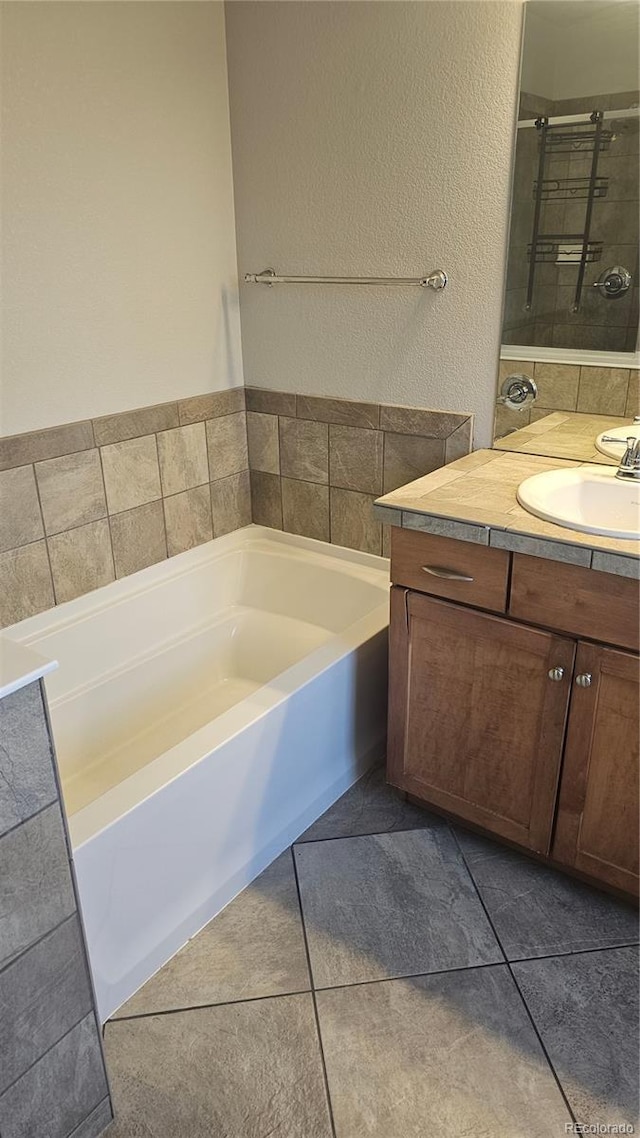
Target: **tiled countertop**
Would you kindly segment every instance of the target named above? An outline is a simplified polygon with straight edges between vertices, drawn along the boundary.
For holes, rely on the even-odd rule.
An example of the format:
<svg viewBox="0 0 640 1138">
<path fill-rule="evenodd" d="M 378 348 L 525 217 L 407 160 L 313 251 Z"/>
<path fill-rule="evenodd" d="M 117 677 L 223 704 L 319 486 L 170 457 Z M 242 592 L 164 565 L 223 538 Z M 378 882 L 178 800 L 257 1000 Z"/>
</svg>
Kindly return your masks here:
<svg viewBox="0 0 640 1138">
<path fill-rule="evenodd" d="M 543 455 L 583 462 L 595 462 L 607 465 L 617 465 L 619 459 L 609 458 L 596 449 L 594 441 L 598 435 L 613 428 L 631 424 L 631 420 L 619 417 L 569 412 L 550 412 L 542 418 L 508 434 L 494 443 L 496 449 L 517 452 L 523 454 Z"/>
<path fill-rule="evenodd" d="M 584 465 L 578 462 L 537 455 L 489 450 L 479 450 L 377 499 L 375 506 L 376 516 L 384 523 L 428 532 L 559 561 L 569 562 L 606 572 L 634 578 L 640 578 L 640 542 L 583 533 L 565 528 L 535 517 L 519 506 L 515 490 L 524 479 L 545 470 Z"/>
</svg>

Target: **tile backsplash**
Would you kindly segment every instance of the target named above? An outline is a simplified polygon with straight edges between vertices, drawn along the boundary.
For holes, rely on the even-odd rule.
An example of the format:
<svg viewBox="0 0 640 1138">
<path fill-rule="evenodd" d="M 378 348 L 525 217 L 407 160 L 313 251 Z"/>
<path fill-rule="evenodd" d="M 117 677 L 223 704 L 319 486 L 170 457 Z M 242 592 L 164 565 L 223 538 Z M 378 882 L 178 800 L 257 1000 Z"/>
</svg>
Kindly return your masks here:
<svg viewBox="0 0 640 1138">
<path fill-rule="evenodd" d="M 628 418 L 640 413 L 640 372 L 636 369 L 616 367 L 601 367 L 514 360 L 500 360 L 499 385 L 511 374 L 525 374 L 534 379 L 538 389 L 538 394 L 534 404 L 522 410 L 511 410 L 500 404 L 496 405 L 495 438 L 501 438 L 511 431 L 519 429 L 555 411 L 565 411 Z"/>
<path fill-rule="evenodd" d="M 240 387 L 225 391 L 0 439 L 0 627 L 6 626 L 252 522 L 378 554 L 387 552 L 387 536 L 371 510 L 374 498 L 449 462 L 471 450 L 472 420 L 470 415 Z"/>
</svg>

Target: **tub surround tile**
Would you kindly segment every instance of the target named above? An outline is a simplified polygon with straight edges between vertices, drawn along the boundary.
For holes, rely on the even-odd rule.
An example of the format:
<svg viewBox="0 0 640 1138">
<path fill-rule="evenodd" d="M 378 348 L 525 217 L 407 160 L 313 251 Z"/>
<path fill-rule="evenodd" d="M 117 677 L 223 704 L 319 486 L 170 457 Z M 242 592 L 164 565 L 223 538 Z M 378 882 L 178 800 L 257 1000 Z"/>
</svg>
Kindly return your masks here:
<svg viewBox="0 0 640 1138">
<path fill-rule="evenodd" d="M 301 844 L 294 848 L 314 986 L 320 988 L 498 962 L 504 959 L 447 824 L 433 817 L 430 827 L 398 833 L 338 839 Z"/>
<path fill-rule="evenodd" d="M 409 803 L 403 794 L 386 783 L 385 767 L 379 765 L 372 768 L 296 840 L 300 843 L 320 840 L 424 828 L 433 825 L 433 815 Z"/>
<path fill-rule="evenodd" d="M 312 482 L 300 481 L 283 477 L 281 481 L 283 521 L 283 529 L 287 532 L 315 538 L 322 541 L 330 541 L 329 487 Z"/>
<path fill-rule="evenodd" d="M 108 519 L 102 519 L 50 537 L 47 542 L 56 600 L 59 604 L 107 584 L 114 580 L 115 574 Z"/>
<path fill-rule="evenodd" d="M 508 960 L 565 954 L 638 942 L 638 914 L 626 904 L 511 850 L 461 830 L 456 832 L 459 844 Z"/>
<path fill-rule="evenodd" d="M 633 369 L 630 373 L 627 402 L 625 409 L 625 417 L 632 418 L 640 413 L 640 371 Z"/>
<path fill-rule="evenodd" d="M 246 402 L 247 410 L 251 411 L 292 417 L 296 417 L 296 394 L 254 387 L 246 387 Z"/>
<path fill-rule="evenodd" d="M 332 1138 L 311 995 L 301 994 L 110 1023 L 105 1036 L 107 1061 L 112 1083 L 115 1119 L 108 1138 L 126 1138 L 143 1133 L 165 1138 L 183 1135 L 195 1138 L 224 1134 L 228 1138 L 261 1138 L 268 1135 L 297 1138 Z"/>
<path fill-rule="evenodd" d="M 0 472 L 0 552 L 2 552 L 35 542 L 44 537 L 44 532 L 33 467 L 29 465 Z"/>
<path fill-rule="evenodd" d="M 245 410 L 245 387 L 236 387 L 207 394 L 191 397 L 178 402 L 179 421 L 181 425 L 185 425 L 239 412 Z"/>
<path fill-rule="evenodd" d="M 515 986 L 505 965 L 446 975 L 428 976 L 317 993 L 317 1002 L 329 1088 L 338 1138 L 423 1138 L 428 1134 L 451 1138 L 474 1134 L 495 1138 L 542 1138 L 563 1133 L 571 1118 Z"/>
<path fill-rule="evenodd" d="M 577 1120 L 582 1125 L 630 1125 L 637 1129 L 640 1123 L 637 1071 L 638 1007 L 638 949 L 634 947 L 513 964 L 513 972 Z"/>
<path fill-rule="evenodd" d="M 204 484 L 209 481 L 209 476 L 205 424 L 200 422 L 187 426 L 183 426 L 159 433 L 157 437 L 161 484 L 163 496 L 167 497 Z"/>
<path fill-rule="evenodd" d="M 238 473 L 248 468 L 248 455 L 246 413 L 241 412 L 206 421 L 206 430 L 210 478 L 213 481 Z"/>
<path fill-rule="evenodd" d="M 577 407 L 580 367 L 576 365 L 553 364 L 536 362 L 534 366 L 534 376 L 538 391 L 537 404 L 538 408 L 547 407 L 556 410 L 568 410 L 575 411 Z"/>
<path fill-rule="evenodd" d="M 248 469 L 238 473 L 212 482 L 210 486 L 211 503 L 214 538 L 234 530 L 250 524 L 252 520 L 251 489 Z"/>
<path fill-rule="evenodd" d="M 332 543 L 338 545 L 374 554 L 380 557 L 382 546 L 381 525 L 374 515 L 373 510 L 374 497 L 371 495 L 338 488 L 331 486 L 330 491 L 330 533 Z"/>
<path fill-rule="evenodd" d="M 276 529 L 282 530 L 283 526 L 281 481 L 278 476 L 251 470 L 250 477 L 252 517 L 254 523 Z"/>
<path fill-rule="evenodd" d="M 372 495 L 380 495 L 382 488 L 383 460 L 383 443 L 384 437 L 381 431 L 334 424 L 329 426 L 329 479 L 331 486 Z"/>
<path fill-rule="evenodd" d="M 69 867 L 66 843 L 60 808 L 54 803 L 21 825 L 5 834 L 0 840 L 0 910 L 4 917 L 0 925 L 0 967 L 32 945 L 73 913 L 76 907 Z"/>
<path fill-rule="evenodd" d="M 121 578 L 163 560 L 167 557 L 167 545 L 162 501 L 155 501 L 115 515 L 110 519 L 111 535 L 116 578 Z"/>
<path fill-rule="evenodd" d="M 468 414 L 430 410 L 394 405 L 383 404 L 380 408 L 380 425 L 381 429 L 395 433 L 414 435 L 421 435 L 436 439 L 446 439 L 459 427 L 470 418 Z"/>
<path fill-rule="evenodd" d="M 298 418 L 307 419 L 364 428 L 378 428 L 380 419 L 380 408 L 379 404 L 337 398 L 296 395 L 296 414 Z"/>
<path fill-rule="evenodd" d="M 329 468 L 328 425 L 307 420 L 299 420 L 282 416 L 279 421 L 280 455 L 280 467 L 283 477 L 317 483 L 329 483 Z"/>
<path fill-rule="evenodd" d="M 0 1122 L 3 1138 L 23 1138 L 45 1132 L 48 1138 L 68 1138 L 108 1094 L 97 1028 L 93 1014 L 90 1014 L 68 1033 L 0 1097 Z"/>
<path fill-rule="evenodd" d="M 0 1095 L 92 1010 L 92 996 L 79 921 L 76 914 L 64 922 L 0 973 Z"/>
<path fill-rule="evenodd" d="M 50 535 L 98 520 L 107 514 L 106 498 L 99 452 L 96 448 L 52 459 L 36 464 L 35 468 L 46 533 Z"/>
<path fill-rule="evenodd" d="M 310 983 L 291 850 L 287 851 L 279 857 L 133 996 L 116 1014 L 115 1019 L 192 1007 L 217 1004 L 309 990 Z"/>
<path fill-rule="evenodd" d="M 44 540 L 18 548 L 0 554 L 0 626 L 5 627 L 53 606 L 54 600 L 52 577 L 46 544 Z"/>
<path fill-rule="evenodd" d="M 164 507 L 168 556 L 170 557 L 211 540 L 213 535 L 210 486 L 207 484 L 164 498 Z"/>
<path fill-rule="evenodd" d="M 155 435 L 146 435 L 140 437 L 102 447 L 101 452 L 109 513 L 114 515 L 160 498 L 162 494 L 158 456 L 158 448 Z"/>
<path fill-rule="evenodd" d="M 113 1114 L 110 1099 L 106 1096 L 91 1113 L 73 1132 L 70 1138 L 99 1138 L 110 1124 L 113 1119 Z"/>
<path fill-rule="evenodd" d="M 253 470 L 274 474 L 280 474 L 280 463 L 278 421 L 277 416 L 255 412 L 247 412 L 247 419 L 249 467 Z"/>
<path fill-rule="evenodd" d="M 0 438 L 0 470 L 21 466 L 91 448 L 95 445 L 92 424 L 90 420 Z"/>
<path fill-rule="evenodd" d="M 450 463 L 469 454 L 472 446 L 473 430 L 473 418 L 469 417 L 466 421 L 453 431 L 451 435 L 446 438 L 445 443 L 445 463 Z"/>
<path fill-rule="evenodd" d="M 51 746 L 45 720 L 41 690 L 39 683 L 32 683 L 4 697 L 0 703 L 0 836 L 56 800 L 57 794 Z M 3 1016 L 0 1011 L 0 1031 Z M 0 1073 L 3 1064 L 0 1058 Z"/>
<path fill-rule="evenodd" d="M 443 440 L 404 434 L 396 434 L 388 432 L 384 437 L 384 479 L 383 492 L 387 493 L 443 466 L 445 457 L 445 444 Z"/>
<path fill-rule="evenodd" d="M 145 407 L 92 419 L 95 443 L 99 447 L 122 442 L 179 426 L 178 404 L 173 402 Z"/>
<path fill-rule="evenodd" d="M 624 416 L 628 394 L 629 378 L 629 369 L 589 367 L 581 366 L 577 408 L 578 412 L 607 415 Z"/>
</svg>

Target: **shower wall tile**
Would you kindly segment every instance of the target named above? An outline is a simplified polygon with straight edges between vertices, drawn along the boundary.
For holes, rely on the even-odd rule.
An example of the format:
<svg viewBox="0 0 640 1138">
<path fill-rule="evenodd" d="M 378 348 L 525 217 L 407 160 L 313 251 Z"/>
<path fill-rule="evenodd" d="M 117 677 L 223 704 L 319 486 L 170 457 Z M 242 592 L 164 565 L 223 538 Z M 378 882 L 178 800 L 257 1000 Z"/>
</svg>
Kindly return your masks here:
<svg viewBox="0 0 640 1138">
<path fill-rule="evenodd" d="M 167 545 L 164 518 L 163 505 L 161 501 L 155 501 L 115 515 L 110 520 L 112 544 L 116 578 L 121 578 L 163 560 L 167 557 Z"/>
<path fill-rule="evenodd" d="M 0 553 L 0 626 L 5 627 L 50 607 L 54 604 L 53 584 L 46 542 L 42 540 L 25 546 Z"/>
<path fill-rule="evenodd" d="M 299 420 L 288 417 L 281 417 L 279 421 L 280 456 L 280 469 L 283 477 L 317 483 L 329 483 L 329 474 L 328 424 L 306 420 Z"/>
<path fill-rule="evenodd" d="M 113 581 L 115 576 L 108 520 L 105 518 L 52 536 L 47 543 L 55 593 L 56 603 L 60 604 Z"/>
<path fill-rule="evenodd" d="M 46 727 L 41 693 L 38 684 L 32 684 L 7 696 L 0 701 L 0 786 L 0 836 L 55 801 L 57 797 L 50 742 Z M 0 1012 L 0 1032 L 3 1017 Z"/>
<path fill-rule="evenodd" d="M 205 484 L 209 481 L 206 435 L 204 423 L 200 422 L 159 433 L 157 437 L 162 492 L 164 496 L 174 495 L 186 490 Z"/>
<path fill-rule="evenodd" d="M 249 470 L 244 470 L 228 477 L 214 480 L 210 485 L 213 532 L 214 537 L 218 537 L 234 530 L 250 524 L 252 519 L 251 506 L 251 492 Z"/>
<path fill-rule="evenodd" d="M 53 534 L 100 519 L 106 515 L 107 511 L 104 485 L 99 452 L 96 448 L 36 463 L 35 469 L 46 534 Z"/>
<path fill-rule="evenodd" d="M 213 536 L 210 489 L 208 483 L 165 498 L 164 505 L 167 545 L 167 553 L 170 557 L 211 540 Z"/>
<path fill-rule="evenodd" d="M 43 525 L 34 474 L 33 466 L 29 465 L 0 472 L 0 552 L 15 548 L 37 541 L 44 536 Z"/>
<path fill-rule="evenodd" d="M 536 363 L 535 368 L 535 380 L 538 388 L 537 407 L 576 411 L 580 373 L 580 367 L 576 365 L 561 365 L 546 363 Z"/>
<path fill-rule="evenodd" d="M 382 493 L 383 473 L 383 450 L 384 436 L 381 431 L 337 424 L 332 424 L 329 428 L 329 453 L 330 485 L 377 496 Z"/>
<path fill-rule="evenodd" d="M 635 370 L 630 372 L 629 386 L 625 414 L 628 418 L 640 414 L 640 371 Z"/>
<path fill-rule="evenodd" d="M 624 417 L 628 393 L 629 381 L 629 369 L 615 368 L 581 367 L 577 407 L 578 412 L 597 414 L 609 414 Z"/>
<path fill-rule="evenodd" d="M 113 514 L 121 512 L 160 498 L 161 492 L 160 472 L 156 436 L 151 433 L 137 438 L 101 447 L 101 452 L 109 513 Z"/>
</svg>

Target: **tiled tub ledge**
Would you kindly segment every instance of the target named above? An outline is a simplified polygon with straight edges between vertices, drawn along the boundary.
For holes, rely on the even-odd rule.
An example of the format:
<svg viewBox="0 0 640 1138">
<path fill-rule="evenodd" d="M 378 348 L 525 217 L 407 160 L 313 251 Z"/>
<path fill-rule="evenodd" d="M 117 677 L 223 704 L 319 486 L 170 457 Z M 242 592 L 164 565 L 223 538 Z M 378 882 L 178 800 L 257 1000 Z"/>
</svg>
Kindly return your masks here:
<svg viewBox="0 0 640 1138">
<path fill-rule="evenodd" d="M 380 523 L 418 530 L 561 562 L 568 562 L 611 574 L 640 579 L 640 542 L 584 533 L 568 529 L 540 519 L 530 514 L 519 505 L 516 498 L 517 487 L 524 479 L 545 470 L 576 466 L 575 462 L 531 454 L 510 453 L 493 450 L 479 450 L 378 499 L 373 507 Z"/>
</svg>

